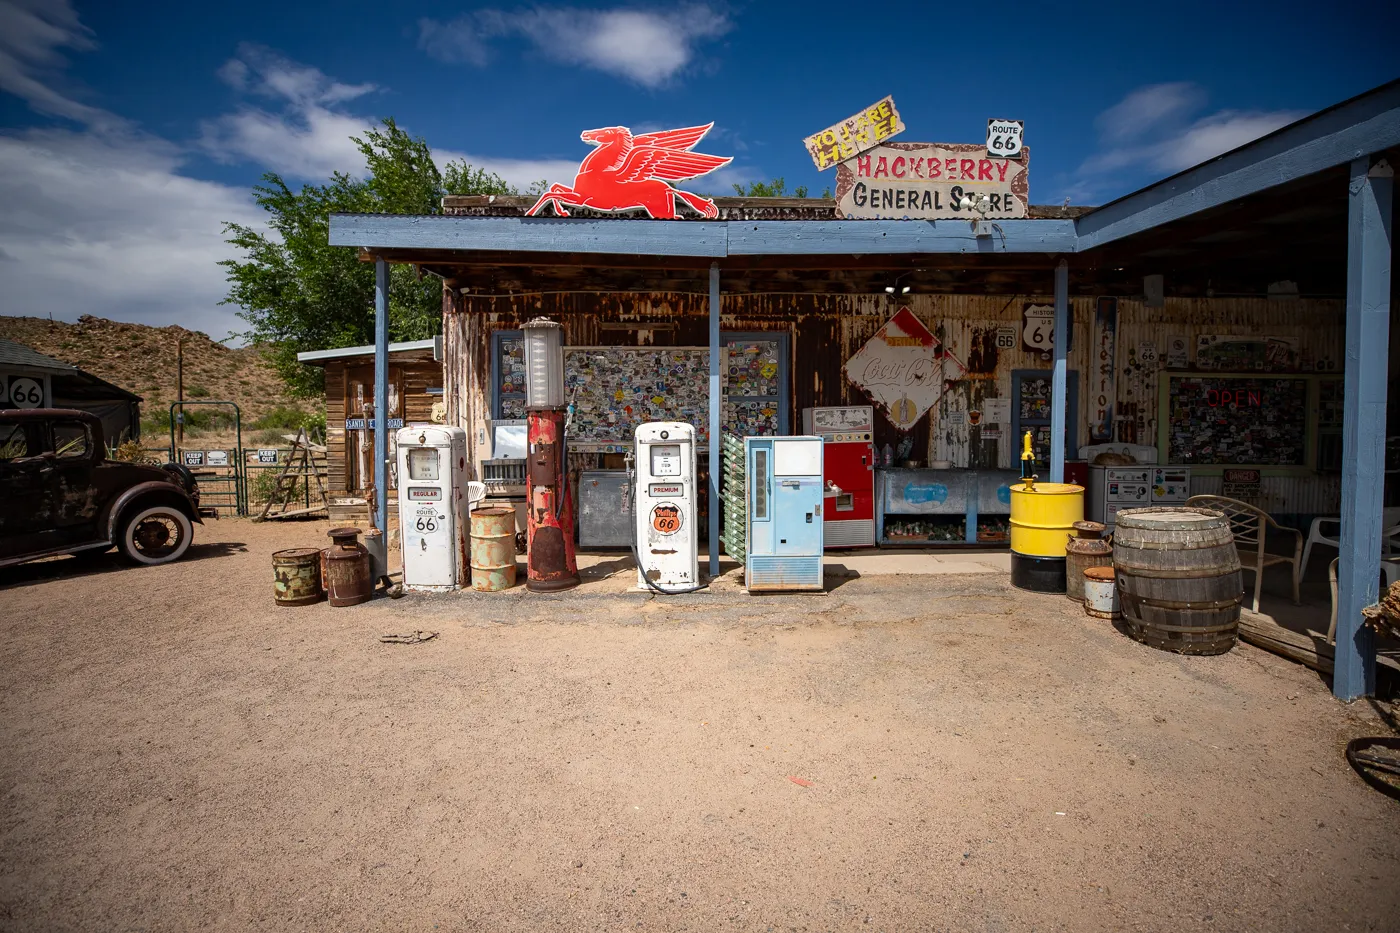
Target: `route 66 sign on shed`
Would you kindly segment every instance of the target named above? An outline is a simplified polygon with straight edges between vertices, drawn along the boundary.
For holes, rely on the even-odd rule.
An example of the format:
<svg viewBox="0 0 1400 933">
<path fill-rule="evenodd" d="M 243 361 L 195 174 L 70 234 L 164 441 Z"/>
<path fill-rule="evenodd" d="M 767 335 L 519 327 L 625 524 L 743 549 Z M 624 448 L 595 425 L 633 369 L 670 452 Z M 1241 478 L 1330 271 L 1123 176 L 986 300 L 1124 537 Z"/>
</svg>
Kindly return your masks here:
<svg viewBox="0 0 1400 933">
<path fill-rule="evenodd" d="M 960 378 L 967 371 L 952 355 L 946 352 L 936 338 L 908 308 L 904 307 L 888 320 L 863 347 L 846 362 L 844 369 L 847 378 L 866 392 L 874 402 L 884 408 L 891 422 L 902 431 L 908 431 L 945 392 L 947 382 Z"/>
</svg>

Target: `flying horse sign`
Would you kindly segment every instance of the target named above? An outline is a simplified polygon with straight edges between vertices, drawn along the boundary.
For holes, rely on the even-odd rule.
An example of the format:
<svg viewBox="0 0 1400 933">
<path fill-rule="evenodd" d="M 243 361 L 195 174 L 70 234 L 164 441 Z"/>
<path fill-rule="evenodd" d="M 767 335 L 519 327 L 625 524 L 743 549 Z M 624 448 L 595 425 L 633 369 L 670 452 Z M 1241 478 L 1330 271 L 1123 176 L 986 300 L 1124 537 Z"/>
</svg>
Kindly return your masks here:
<svg viewBox="0 0 1400 933">
<path fill-rule="evenodd" d="M 718 210 L 712 200 L 676 188 L 670 183 L 702 176 L 729 163 L 733 159 L 689 151 L 713 128 L 711 124 L 633 136 L 629 128 L 618 126 L 583 131 L 580 139 L 598 147 L 582 161 L 572 186 L 553 184 L 526 214 L 533 217 L 550 204 L 558 216 L 569 217 L 568 208 L 585 208 L 606 212 L 643 210 L 653 219 L 676 219 L 679 200 L 707 218 L 718 217 Z"/>
</svg>

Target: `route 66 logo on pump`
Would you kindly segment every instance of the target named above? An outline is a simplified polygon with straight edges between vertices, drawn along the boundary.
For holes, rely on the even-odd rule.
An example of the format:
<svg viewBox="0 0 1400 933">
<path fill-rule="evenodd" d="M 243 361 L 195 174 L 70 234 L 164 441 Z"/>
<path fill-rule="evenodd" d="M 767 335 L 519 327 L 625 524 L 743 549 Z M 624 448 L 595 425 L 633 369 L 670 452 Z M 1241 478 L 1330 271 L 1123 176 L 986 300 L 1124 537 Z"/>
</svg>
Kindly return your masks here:
<svg viewBox="0 0 1400 933">
<path fill-rule="evenodd" d="M 674 534 L 680 530 L 682 523 L 681 513 L 679 507 L 671 503 L 662 503 L 655 506 L 652 510 L 651 516 L 653 528 L 659 533 L 665 535 Z"/>
</svg>

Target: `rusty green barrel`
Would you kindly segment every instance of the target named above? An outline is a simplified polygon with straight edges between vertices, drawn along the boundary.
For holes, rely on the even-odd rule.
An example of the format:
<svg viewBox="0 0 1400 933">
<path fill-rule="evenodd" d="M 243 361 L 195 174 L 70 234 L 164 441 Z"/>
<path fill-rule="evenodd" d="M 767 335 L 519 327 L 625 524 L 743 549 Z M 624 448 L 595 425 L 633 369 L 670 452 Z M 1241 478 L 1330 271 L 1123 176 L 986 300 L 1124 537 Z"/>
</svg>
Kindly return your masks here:
<svg viewBox="0 0 1400 933">
<path fill-rule="evenodd" d="M 517 572 L 515 542 L 516 511 L 512 508 L 486 508 L 471 512 L 471 576 L 473 590 L 492 592 L 508 589 L 515 585 Z"/>
<path fill-rule="evenodd" d="M 276 605 L 287 607 L 307 605 L 323 600 L 325 595 L 322 589 L 320 551 L 314 548 L 294 548 L 274 552 L 272 556 L 274 575 L 274 600 Z"/>
</svg>

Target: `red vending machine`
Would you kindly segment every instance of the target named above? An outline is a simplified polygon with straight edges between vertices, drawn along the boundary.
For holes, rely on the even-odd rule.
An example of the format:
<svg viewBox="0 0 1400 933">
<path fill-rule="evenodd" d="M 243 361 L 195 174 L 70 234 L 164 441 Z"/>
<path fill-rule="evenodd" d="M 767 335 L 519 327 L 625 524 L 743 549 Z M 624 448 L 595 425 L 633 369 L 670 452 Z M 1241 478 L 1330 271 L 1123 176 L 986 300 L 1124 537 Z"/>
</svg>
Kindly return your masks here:
<svg viewBox="0 0 1400 933">
<path fill-rule="evenodd" d="M 803 434 L 823 437 L 825 489 L 823 515 L 825 548 L 874 547 L 876 542 L 874 499 L 875 458 L 873 440 L 873 408 L 868 406 L 807 408 L 803 412 Z"/>
</svg>

